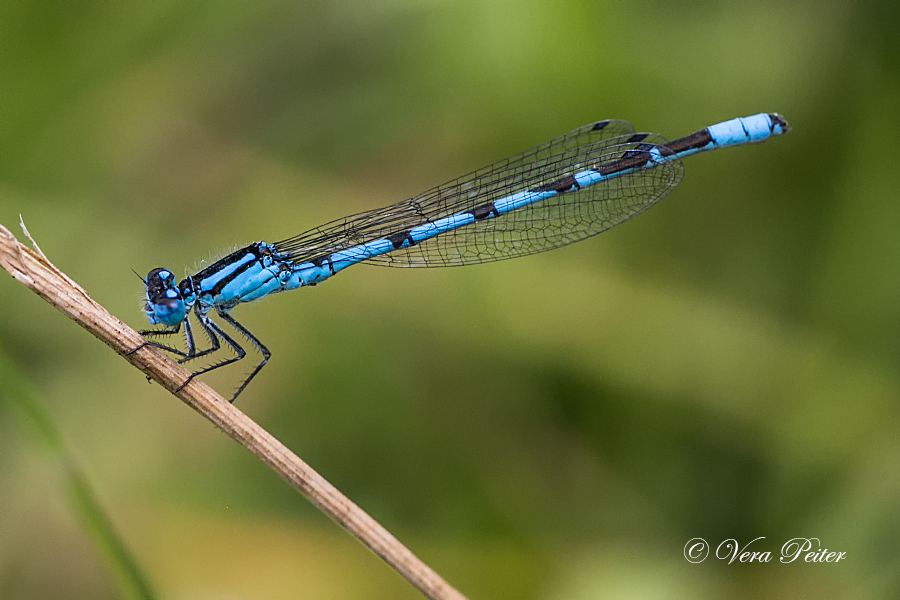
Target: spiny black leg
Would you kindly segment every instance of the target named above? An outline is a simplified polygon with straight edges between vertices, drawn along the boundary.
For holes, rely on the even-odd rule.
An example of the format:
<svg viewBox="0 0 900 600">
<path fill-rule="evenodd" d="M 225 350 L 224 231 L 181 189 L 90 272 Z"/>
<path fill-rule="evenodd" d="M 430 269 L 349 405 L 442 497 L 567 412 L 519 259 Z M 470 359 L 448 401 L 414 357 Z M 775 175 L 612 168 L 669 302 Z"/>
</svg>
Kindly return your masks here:
<svg viewBox="0 0 900 600">
<path fill-rule="evenodd" d="M 220 340 L 224 342 L 235 352 L 236 356 L 227 358 L 207 367 L 192 373 L 174 392 L 180 391 L 195 377 L 236 362 L 246 357 L 246 351 L 218 325 L 208 317 L 204 315 L 197 315 L 198 321 L 205 334 L 210 341 L 211 347 L 198 352 L 196 346 L 190 323 L 188 319 L 183 320 L 188 352 L 147 340 L 128 354 L 132 353 L 145 346 L 155 347 L 175 354 L 181 357 L 178 362 L 183 363 L 213 353 L 221 348 Z M 220 317 L 248 340 L 262 355 L 261 361 L 239 387 L 229 402 L 233 402 L 268 361 L 271 356 L 270 351 L 252 334 L 242 325 L 226 313 L 218 313 Z M 170 330 L 152 330 L 139 332 L 146 336 L 163 336 L 176 334 L 180 331 L 181 323 Z"/>
<path fill-rule="evenodd" d="M 204 329 L 214 338 L 221 338 L 236 353 L 236 357 L 230 357 L 193 373 L 174 391 L 177 392 L 184 388 L 194 377 L 211 371 L 240 360 L 246 356 L 246 351 L 233 339 L 229 336 L 213 321 L 209 317 L 201 316 L 199 320 Z"/>
<path fill-rule="evenodd" d="M 219 313 L 220 318 L 229 323 L 232 327 L 243 335 L 262 355 L 262 360 L 240 386 L 230 400 L 232 404 L 237 397 L 246 387 L 253 378 L 262 368 L 267 362 L 271 355 L 270 351 L 254 336 L 243 326 L 232 317 L 226 313 Z"/>
<path fill-rule="evenodd" d="M 178 334 L 183 323 L 187 349 L 186 353 L 179 349 L 148 340 L 143 343 L 128 353 L 129 355 L 146 346 L 154 347 L 174 354 L 181 357 L 178 361 L 179 364 L 210 354 L 220 349 L 219 339 L 205 324 L 203 316 L 197 316 L 198 320 L 211 345 L 210 348 L 198 352 L 188 316 L 180 323 L 170 330 L 147 330 L 138 332 L 145 337 L 156 336 L 164 336 Z"/>
<path fill-rule="evenodd" d="M 190 323 L 189 314 L 184 317 L 185 336 L 187 348 L 187 356 L 194 356 L 196 353 L 196 346 L 193 335 L 192 330 Z"/>
<path fill-rule="evenodd" d="M 188 355 L 176 348 L 154 342 L 146 339 L 144 342 L 127 353 L 126 355 L 130 355 L 147 346 L 153 347 L 176 354 L 183 357 Z M 146 338 L 153 336 L 164 336 L 173 335 L 179 333 L 181 326 L 181 322 L 170 329 L 156 330 L 144 330 L 137 332 Z M 186 324 L 186 332 L 189 332 L 189 325 Z"/>
<path fill-rule="evenodd" d="M 211 349 L 197 353 L 196 346 L 189 318 L 186 316 L 183 321 L 171 329 L 165 330 L 153 330 L 139 331 L 140 334 L 146 337 L 172 335 L 178 333 L 183 323 L 185 337 L 187 348 L 187 353 L 176 348 L 150 341 L 146 341 L 130 352 L 132 353 L 145 346 L 155 347 L 182 357 L 178 362 L 181 363 L 209 353 L 218 349 L 218 341 L 213 338 L 208 331 L 205 330 L 213 345 Z"/>
<path fill-rule="evenodd" d="M 178 360 L 179 364 L 216 352 L 220 349 L 220 344 L 219 339 L 214 332 L 210 330 L 206 323 L 206 317 L 197 313 L 198 322 L 210 343 L 210 348 L 197 352 L 193 336 L 190 330 L 190 324 L 189 319 L 185 318 L 185 324 L 188 341 L 189 352 L 185 357 Z"/>
</svg>

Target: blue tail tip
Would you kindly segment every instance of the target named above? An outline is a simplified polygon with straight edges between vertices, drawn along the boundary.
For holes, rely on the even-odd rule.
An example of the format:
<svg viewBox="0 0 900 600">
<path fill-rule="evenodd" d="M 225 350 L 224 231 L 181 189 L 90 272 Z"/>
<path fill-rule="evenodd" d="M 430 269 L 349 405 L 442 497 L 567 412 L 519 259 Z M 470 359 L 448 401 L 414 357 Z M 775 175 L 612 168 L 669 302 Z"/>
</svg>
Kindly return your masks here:
<svg viewBox="0 0 900 600">
<path fill-rule="evenodd" d="M 782 116 L 777 113 L 769 113 L 768 115 L 772 123 L 773 127 L 777 125 L 781 128 L 781 133 L 788 133 L 791 129 L 788 123 Z"/>
</svg>

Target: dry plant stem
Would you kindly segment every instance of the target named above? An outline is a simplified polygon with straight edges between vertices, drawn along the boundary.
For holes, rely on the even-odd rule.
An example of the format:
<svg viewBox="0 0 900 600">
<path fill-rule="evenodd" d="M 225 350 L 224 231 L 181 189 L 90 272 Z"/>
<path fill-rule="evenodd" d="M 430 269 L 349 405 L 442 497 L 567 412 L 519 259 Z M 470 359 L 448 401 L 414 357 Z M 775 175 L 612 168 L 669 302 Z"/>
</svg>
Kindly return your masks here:
<svg viewBox="0 0 900 600">
<path fill-rule="evenodd" d="M 113 316 L 90 297 L 82 288 L 51 264 L 42 253 L 33 251 L 19 243 L 9 230 L 0 225 L 0 265 L 16 279 L 109 346 L 124 358 L 248 449 L 328 516 L 353 535 L 427 597 L 433 599 L 463 599 L 465 598 L 419 559 L 384 528 L 276 439 L 204 383 L 194 380 L 176 392 L 191 373 L 167 357 L 149 346 L 132 352 L 145 341 L 141 335 Z"/>
</svg>

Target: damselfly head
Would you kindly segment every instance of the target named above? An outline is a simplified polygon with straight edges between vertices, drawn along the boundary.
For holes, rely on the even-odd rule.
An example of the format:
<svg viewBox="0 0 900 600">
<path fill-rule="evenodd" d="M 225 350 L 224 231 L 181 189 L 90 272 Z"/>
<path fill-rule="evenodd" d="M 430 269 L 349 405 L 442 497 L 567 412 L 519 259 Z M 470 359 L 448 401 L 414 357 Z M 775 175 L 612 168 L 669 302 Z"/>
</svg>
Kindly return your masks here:
<svg viewBox="0 0 900 600">
<path fill-rule="evenodd" d="M 179 324 L 184 320 L 186 313 L 186 306 L 181 293 L 178 288 L 174 274 L 167 269 L 158 268 L 151 271 L 144 280 L 145 288 L 145 302 L 144 311 L 149 323 L 163 325 L 171 327 Z"/>
</svg>

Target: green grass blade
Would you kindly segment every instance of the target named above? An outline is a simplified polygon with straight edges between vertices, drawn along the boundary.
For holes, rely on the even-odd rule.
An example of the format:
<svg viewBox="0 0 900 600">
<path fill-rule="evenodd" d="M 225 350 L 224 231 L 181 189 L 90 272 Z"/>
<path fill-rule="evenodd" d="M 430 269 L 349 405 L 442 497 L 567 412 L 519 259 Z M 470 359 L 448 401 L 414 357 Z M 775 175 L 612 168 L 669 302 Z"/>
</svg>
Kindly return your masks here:
<svg viewBox="0 0 900 600">
<path fill-rule="evenodd" d="M 127 549 L 101 505 L 87 478 L 66 446 L 58 429 L 52 418 L 18 368 L 6 355 L 0 346 L 0 401 L 4 401 L 18 418 L 23 431 L 58 462 L 63 472 L 67 495 L 87 534 L 102 552 L 117 582 L 122 597 L 137 600 L 153 600 L 157 598 L 146 577 Z"/>
</svg>

